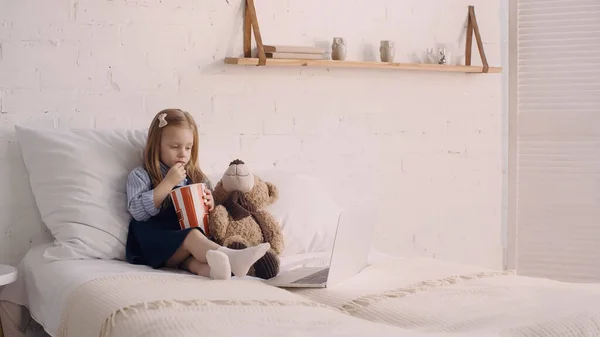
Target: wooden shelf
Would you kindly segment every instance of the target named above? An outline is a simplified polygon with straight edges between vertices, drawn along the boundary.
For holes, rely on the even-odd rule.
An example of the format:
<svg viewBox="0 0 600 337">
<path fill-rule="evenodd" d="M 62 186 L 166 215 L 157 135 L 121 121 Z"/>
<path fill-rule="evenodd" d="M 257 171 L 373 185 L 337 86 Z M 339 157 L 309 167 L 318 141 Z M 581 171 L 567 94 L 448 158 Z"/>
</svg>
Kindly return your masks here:
<svg viewBox="0 0 600 337">
<path fill-rule="evenodd" d="M 378 69 L 412 70 L 419 71 L 450 72 L 473 73 L 483 73 L 483 66 L 442 65 L 434 64 L 391 63 L 384 62 L 362 61 L 347 61 L 325 60 L 286 59 L 271 59 L 267 58 L 265 66 L 298 66 L 321 67 L 359 68 Z M 259 58 L 225 58 L 225 64 L 234 65 L 259 66 Z M 502 68 L 498 67 L 489 67 L 488 73 L 501 73 Z"/>
<path fill-rule="evenodd" d="M 243 43 L 244 57 L 240 58 L 226 58 L 224 63 L 232 65 L 261 66 L 304 66 L 327 67 L 362 68 L 379 69 L 412 70 L 423 71 L 451 72 L 470 73 L 499 73 L 503 70 L 499 67 L 490 67 L 484 49 L 483 43 L 473 5 L 468 7 L 468 19 L 465 52 L 465 65 L 461 66 L 430 64 L 395 63 L 381 62 L 349 61 L 325 60 L 283 59 L 267 59 L 265 49 L 259 27 L 254 0 L 245 0 L 243 32 Z M 478 51 L 482 62 L 482 66 L 472 66 L 472 56 L 473 36 L 475 36 Z M 252 40 L 252 34 L 256 42 L 258 54 L 258 58 L 252 58 L 251 48 Z"/>
</svg>

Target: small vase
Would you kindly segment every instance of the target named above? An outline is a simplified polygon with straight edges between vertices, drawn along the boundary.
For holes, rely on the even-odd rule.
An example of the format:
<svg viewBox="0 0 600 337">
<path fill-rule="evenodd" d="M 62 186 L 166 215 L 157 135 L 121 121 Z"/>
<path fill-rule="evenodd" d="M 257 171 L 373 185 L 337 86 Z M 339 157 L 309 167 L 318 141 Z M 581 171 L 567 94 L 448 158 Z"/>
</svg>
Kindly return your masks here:
<svg viewBox="0 0 600 337">
<path fill-rule="evenodd" d="M 332 49 L 332 60 L 338 60 L 342 61 L 346 59 L 346 44 L 344 39 L 340 37 L 335 37 L 333 38 Z"/>
<path fill-rule="evenodd" d="M 395 53 L 395 49 L 393 41 L 382 40 L 380 44 L 380 58 L 382 62 L 392 62 L 394 61 Z"/>
</svg>

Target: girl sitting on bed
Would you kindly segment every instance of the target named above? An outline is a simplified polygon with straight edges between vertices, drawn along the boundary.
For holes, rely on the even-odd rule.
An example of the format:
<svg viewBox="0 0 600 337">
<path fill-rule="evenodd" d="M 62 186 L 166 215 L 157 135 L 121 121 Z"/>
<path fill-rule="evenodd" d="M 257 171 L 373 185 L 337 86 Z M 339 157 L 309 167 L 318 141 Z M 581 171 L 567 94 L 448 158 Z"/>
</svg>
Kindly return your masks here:
<svg viewBox="0 0 600 337">
<path fill-rule="evenodd" d="M 130 223 L 126 247 L 126 258 L 129 263 L 147 265 L 157 269 L 163 267 L 180 268 L 202 276 L 223 280 L 230 279 L 232 273 L 236 276 L 245 276 L 252 265 L 268 251 L 270 247 L 268 243 L 240 250 L 233 250 L 219 245 L 208 239 L 200 228 L 180 229 L 177 216 L 169 196 L 170 191 L 174 188 L 194 183 L 204 183 L 208 186 L 205 201 L 211 211 L 214 207 L 214 201 L 212 197 L 212 185 L 198 166 L 198 135 L 197 126 L 192 116 L 187 112 L 177 109 L 168 109 L 159 112 L 153 119 L 150 126 L 143 158 L 144 164 L 136 168 L 128 175 L 127 186 L 128 209 L 133 218 Z"/>
</svg>

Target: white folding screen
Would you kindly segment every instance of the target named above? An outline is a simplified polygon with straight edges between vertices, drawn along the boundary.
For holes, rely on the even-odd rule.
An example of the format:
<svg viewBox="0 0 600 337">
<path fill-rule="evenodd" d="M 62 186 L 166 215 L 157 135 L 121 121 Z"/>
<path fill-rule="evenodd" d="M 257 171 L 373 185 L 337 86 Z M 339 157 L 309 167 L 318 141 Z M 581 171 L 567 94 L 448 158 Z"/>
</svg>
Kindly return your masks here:
<svg viewBox="0 0 600 337">
<path fill-rule="evenodd" d="M 517 147 L 516 250 L 515 262 L 518 272 L 523 275 L 546 277 L 565 281 L 584 282 L 600 281 L 600 0 L 516 0 L 517 78 L 516 82 L 517 105 Z"/>
</svg>

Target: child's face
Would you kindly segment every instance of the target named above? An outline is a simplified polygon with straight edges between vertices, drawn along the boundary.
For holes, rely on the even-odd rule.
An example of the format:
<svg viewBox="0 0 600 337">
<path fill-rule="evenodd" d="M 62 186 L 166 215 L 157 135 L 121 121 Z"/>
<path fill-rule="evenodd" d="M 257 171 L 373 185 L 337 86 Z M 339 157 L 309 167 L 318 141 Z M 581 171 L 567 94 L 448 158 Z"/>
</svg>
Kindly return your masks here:
<svg viewBox="0 0 600 337">
<path fill-rule="evenodd" d="M 171 167 L 177 163 L 181 163 L 185 165 L 189 162 L 193 144 L 193 134 L 191 129 L 185 127 L 171 126 L 165 126 L 165 127 L 162 133 L 160 149 L 160 160 L 167 166 Z"/>
</svg>

